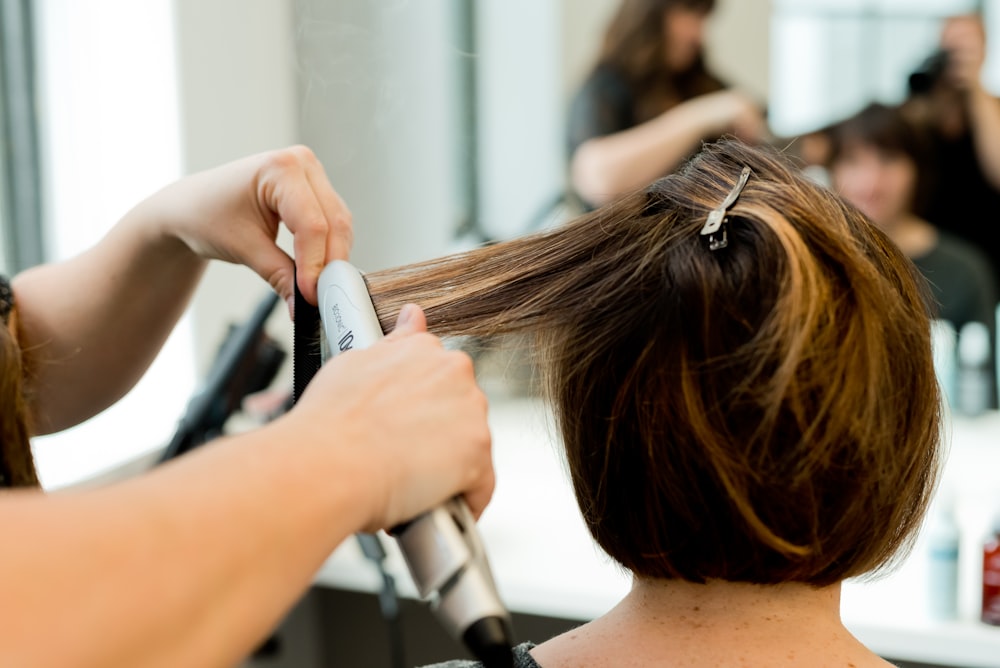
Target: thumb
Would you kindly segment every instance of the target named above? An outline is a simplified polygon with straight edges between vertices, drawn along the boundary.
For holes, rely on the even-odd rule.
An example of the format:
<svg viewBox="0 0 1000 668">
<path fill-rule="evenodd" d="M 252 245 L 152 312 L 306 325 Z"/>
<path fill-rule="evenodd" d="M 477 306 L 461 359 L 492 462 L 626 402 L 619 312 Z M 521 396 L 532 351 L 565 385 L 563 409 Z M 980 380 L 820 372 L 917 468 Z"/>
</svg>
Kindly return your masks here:
<svg viewBox="0 0 1000 668">
<path fill-rule="evenodd" d="M 425 314 L 420 307 L 415 304 L 410 303 L 403 306 L 400 310 L 395 327 L 392 331 L 386 338 L 399 338 L 413 334 L 427 331 L 426 320 Z"/>
</svg>

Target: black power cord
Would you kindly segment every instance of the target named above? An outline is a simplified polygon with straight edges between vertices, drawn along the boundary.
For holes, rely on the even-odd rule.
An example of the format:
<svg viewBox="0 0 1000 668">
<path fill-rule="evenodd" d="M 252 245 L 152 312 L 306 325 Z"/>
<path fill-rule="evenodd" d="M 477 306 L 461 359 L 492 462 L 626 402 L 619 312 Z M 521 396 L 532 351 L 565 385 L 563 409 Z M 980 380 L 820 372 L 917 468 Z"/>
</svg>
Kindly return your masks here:
<svg viewBox="0 0 1000 668">
<path fill-rule="evenodd" d="M 404 668 L 406 664 L 405 655 L 405 647 L 400 609 L 400 603 L 395 583 L 395 579 L 385 566 L 386 552 L 378 535 L 367 533 L 357 533 L 356 538 L 365 557 L 374 563 L 382 579 L 382 587 L 378 594 L 378 598 L 380 610 L 387 627 L 391 657 L 391 667 L 396 668 Z"/>
</svg>

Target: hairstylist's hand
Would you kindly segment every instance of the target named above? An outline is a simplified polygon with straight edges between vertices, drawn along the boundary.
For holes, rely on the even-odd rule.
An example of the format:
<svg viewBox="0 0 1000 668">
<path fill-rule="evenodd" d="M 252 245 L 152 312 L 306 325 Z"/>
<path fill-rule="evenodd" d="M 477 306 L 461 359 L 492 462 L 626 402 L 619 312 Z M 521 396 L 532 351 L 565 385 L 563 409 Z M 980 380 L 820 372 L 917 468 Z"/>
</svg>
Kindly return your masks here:
<svg viewBox="0 0 1000 668">
<path fill-rule="evenodd" d="M 981 85 L 981 72 L 986 58 L 985 30 L 981 20 L 974 15 L 953 17 L 947 20 L 941 34 L 941 48 L 948 53 L 948 80 L 959 90 L 971 90 Z"/>
<path fill-rule="evenodd" d="M 365 531 L 387 528 L 411 518 L 462 492 L 478 518 L 492 495 L 494 484 L 486 397 L 476 383 L 471 359 L 464 352 L 444 350 L 438 338 L 426 332 L 424 313 L 412 304 L 402 310 L 396 329 L 381 341 L 367 349 L 350 351 L 335 357 L 322 367 L 291 411 L 276 422 L 295 430 L 295 441 L 315 447 L 328 448 L 342 466 L 345 457 L 363 492 L 357 499 Z"/>
<path fill-rule="evenodd" d="M 734 89 L 726 89 L 695 98 L 691 103 L 698 105 L 699 114 L 707 124 L 706 135 L 719 135 L 730 132 L 747 143 L 758 143 L 766 140 L 768 136 L 768 128 L 762 108 L 747 93 Z"/>
<path fill-rule="evenodd" d="M 350 211 L 330 183 L 321 164 L 311 150 L 302 145 L 255 155 L 186 177 L 162 190 L 143 203 L 151 217 L 164 222 L 164 231 L 182 241 L 200 257 L 247 265 L 267 281 L 287 303 L 294 296 L 293 281 L 296 267 L 299 288 L 308 301 L 316 303 L 316 282 L 323 267 L 332 259 L 347 259 L 353 238 Z M 275 242 L 279 228 L 282 223 L 294 234 L 294 262 Z"/>
</svg>

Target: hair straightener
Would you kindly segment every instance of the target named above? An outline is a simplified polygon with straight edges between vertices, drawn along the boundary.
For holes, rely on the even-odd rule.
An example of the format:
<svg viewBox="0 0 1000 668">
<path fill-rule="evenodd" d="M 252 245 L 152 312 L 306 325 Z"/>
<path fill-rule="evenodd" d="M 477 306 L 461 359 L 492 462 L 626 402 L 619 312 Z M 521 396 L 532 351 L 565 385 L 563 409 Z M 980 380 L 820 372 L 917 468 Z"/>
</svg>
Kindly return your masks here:
<svg viewBox="0 0 1000 668">
<path fill-rule="evenodd" d="M 457 497 L 387 532 L 397 541 L 419 595 L 453 638 L 461 642 L 488 668 L 510 668 L 513 664 L 511 618 L 498 594 L 474 517 L 463 499 Z M 384 336 L 362 273 L 347 261 L 335 260 L 325 267 L 318 281 L 318 308 L 320 324 L 320 364 L 343 352 L 369 347 Z M 296 322 L 300 321 L 299 308 L 309 306 L 300 298 L 296 304 Z M 304 346 L 303 333 L 296 331 L 296 346 Z M 305 387 L 297 377 L 295 391 L 297 396 Z M 296 363 L 303 357 L 296 352 Z"/>
</svg>

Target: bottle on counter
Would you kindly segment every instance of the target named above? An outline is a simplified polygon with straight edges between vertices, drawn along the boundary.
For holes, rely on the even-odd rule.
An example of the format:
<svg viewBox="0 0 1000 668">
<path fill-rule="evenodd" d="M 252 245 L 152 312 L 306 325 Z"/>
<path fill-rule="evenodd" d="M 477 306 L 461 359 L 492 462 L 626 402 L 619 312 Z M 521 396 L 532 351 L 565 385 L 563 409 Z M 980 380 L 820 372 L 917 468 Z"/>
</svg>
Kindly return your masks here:
<svg viewBox="0 0 1000 668">
<path fill-rule="evenodd" d="M 957 371 L 954 408 L 955 412 L 967 416 L 977 416 L 987 411 L 992 404 L 992 376 L 994 372 L 990 356 L 990 334 L 986 324 L 975 321 L 969 321 L 958 331 L 957 352 Z"/>
<path fill-rule="evenodd" d="M 958 618 L 959 562 L 960 530 L 956 517 L 954 499 L 950 495 L 942 498 L 933 510 L 927 530 L 927 604 L 929 617 L 936 620 L 950 620 Z"/>
<path fill-rule="evenodd" d="M 1000 626 L 1000 509 L 998 509 L 992 522 L 991 533 L 986 539 L 983 549 L 982 599 L 981 619 L 984 623 Z"/>
</svg>

